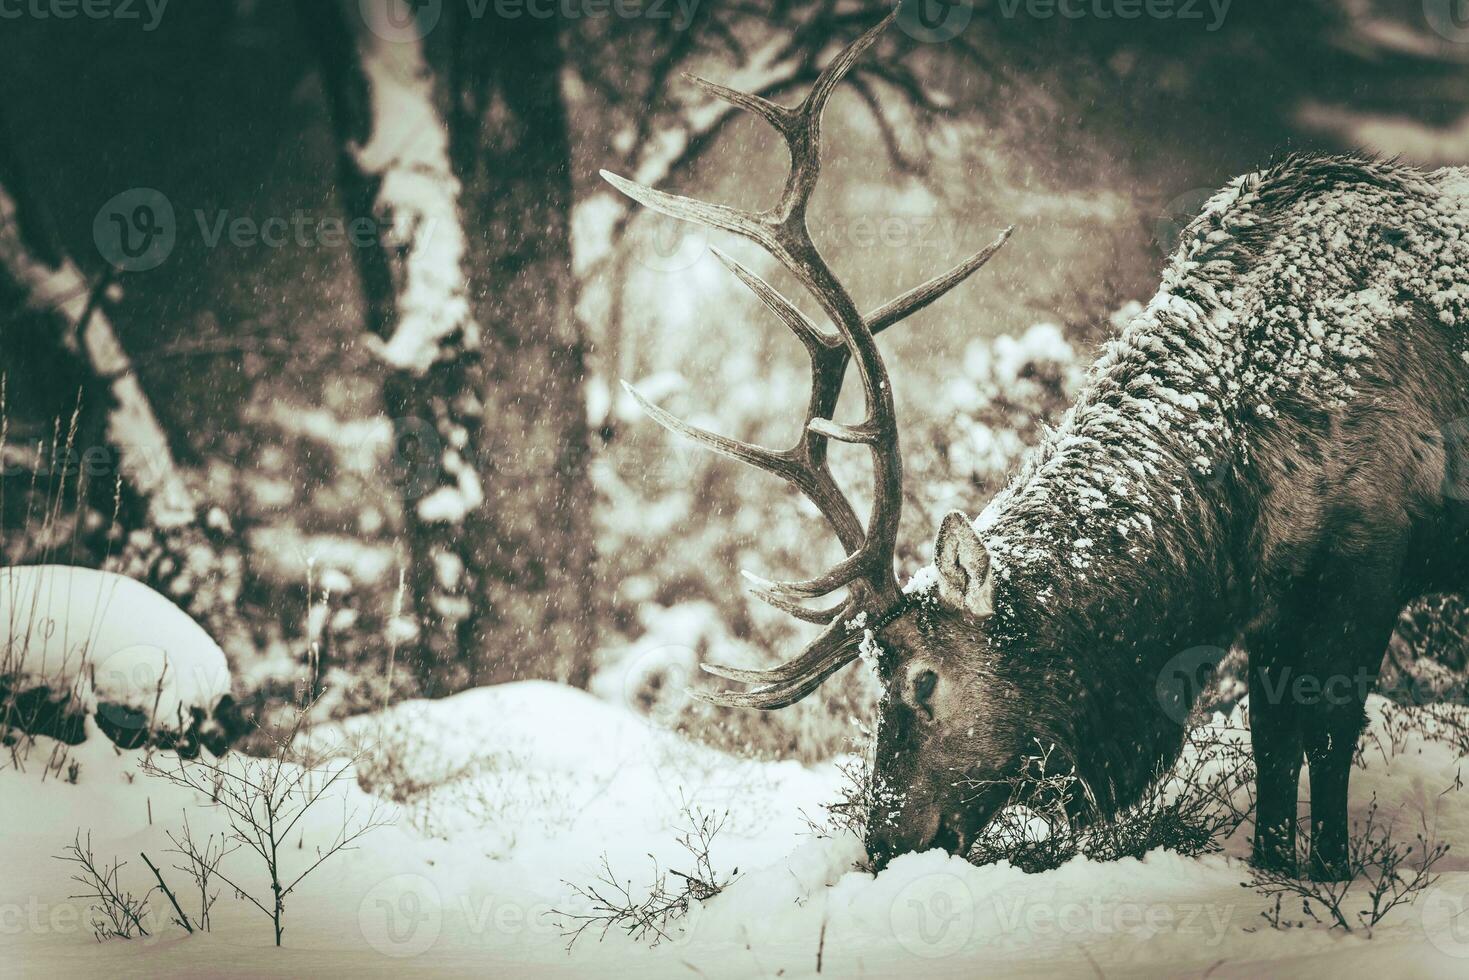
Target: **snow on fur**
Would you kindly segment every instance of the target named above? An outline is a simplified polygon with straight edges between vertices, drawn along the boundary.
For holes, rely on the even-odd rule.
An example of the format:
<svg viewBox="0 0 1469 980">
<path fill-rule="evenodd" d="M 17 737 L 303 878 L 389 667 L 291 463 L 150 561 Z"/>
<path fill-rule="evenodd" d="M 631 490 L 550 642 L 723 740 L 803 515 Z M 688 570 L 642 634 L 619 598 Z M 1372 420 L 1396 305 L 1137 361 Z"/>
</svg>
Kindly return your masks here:
<svg viewBox="0 0 1469 980">
<path fill-rule="evenodd" d="M 1238 178 L 1212 198 L 1186 230 L 1151 302 L 1104 347 L 1074 407 L 1021 473 L 976 521 L 1000 570 L 1054 565 L 1057 544 L 1069 551 L 1078 539 L 1129 538 L 1128 551 L 1140 555 L 1157 522 L 1178 518 L 1185 505 L 1185 487 L 1231 460 L 1247 460 L 1252 450 L 1251 427 L 1289 407 L 1304 414 L 1337 412 L 1358 396 L 1363 362 L 1375 357 L 1383 330 L 1398 329 L 1426 309 L 1445 326 L 1462 330 L 1469 319 L 1469 169 L 1447 169 L 1428 174 L 1387 163 L 1338 157 L 1295 157 L 1264 171 Z"/>
</svg>

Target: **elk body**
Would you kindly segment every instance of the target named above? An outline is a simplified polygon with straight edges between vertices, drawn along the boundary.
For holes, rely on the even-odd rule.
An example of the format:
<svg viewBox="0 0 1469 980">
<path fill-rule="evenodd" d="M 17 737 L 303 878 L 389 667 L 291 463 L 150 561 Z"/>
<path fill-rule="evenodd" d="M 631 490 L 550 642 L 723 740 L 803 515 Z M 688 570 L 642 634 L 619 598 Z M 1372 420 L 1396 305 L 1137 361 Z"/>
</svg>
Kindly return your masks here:
<svg viewBox="0 0 1469 980">
<path fill-rule="evenodd" d="M 1111 813 L 1135 800 L 1182 749 L 1178 706 L 1159 703 L 1159 681 L 1190 649 L 1239 647 L 1249 654 L 1250 725 L 1257 768 L 1256 862 L 1280 869 L 1295 869 L 1297 789 L 1303 761 L 1308 764 L 1312 820 L 1310 874 L 1328 879 L 1346 874 L 1348 779 L 1369 693 L 1400 610 L 1421 593 L 1469 590 L 1469 446 L 1469 336 L 1469 170 L 1419 171 L 1360 158 L 1298 157 L 1230 183 L 1187 228 L 1150 305 L 1105 346 L 1073 408 L 976 522 L 951 512 L 937 533 L 933 569 L 900 590 L 892 572 L 902 473 L 890 386 L 873 336 L 936 298 L 985 263 L 1009 234 L 957 269 L 863 316 L 806 235 L 804 211 L 818 173 L 821 108 L 837 81 L 887 24 L 886 20 L 839 56 L 796 110 L 702 81 L 706 89 L 764 117 L 787 139 L 793 170 L 777 207 L 755 214 L 674 197 L 607 175 L 624 192 L 659 211 L 743 234 L 765 247 L 803 282 L 838 330 L 830 334 L 734 260 L 720 256 L 803 341 L 813 357 L 813 392 L 801 441 L 780 453 L 699 431 L 644 403 L 656 420 L 718 451 L 777 473 L 808 494 L 832 526 L 849 556 L 828 574 L 802 583 L 757 583 L 757 595 L 826 630 L 795 659 L 769 672 L 705 666 L 712 673 L 754 686 L 705 696 L 717 703 L 775 709 L 802 698 L 873 643 L 883 687 L 867 848 L 878 867 L 900 853 L 938 846 L 961 854 L 1002 805 L 1038 743 L 1072 763 L 1097 813 Z M 869 446 L 878 474 L 876 500 L 866 531 L 826 468 L 826 445 L 831 438 Z M 830 420 L 849 358 L 862 380 L 868 417 L 854 426 Z M 803 604 L 845 586 L 846 602 L 822 611 Z"/>
</svg>

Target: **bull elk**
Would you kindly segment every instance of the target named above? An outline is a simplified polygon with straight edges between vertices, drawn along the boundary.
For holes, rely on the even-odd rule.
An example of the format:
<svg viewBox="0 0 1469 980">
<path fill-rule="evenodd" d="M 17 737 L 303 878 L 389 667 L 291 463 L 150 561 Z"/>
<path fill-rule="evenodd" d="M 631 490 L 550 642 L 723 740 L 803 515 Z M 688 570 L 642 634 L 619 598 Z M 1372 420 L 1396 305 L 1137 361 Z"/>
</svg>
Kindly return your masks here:
<svg viewBox="0 0 1469 980">
<path fill-rule="evenodd" d="M 769 671 L 705 665 L 706 671 L 751 687 L 703 695 L 717 704 L 777 709 L 803 698 L 872 643 L 883 690 L 877 731 L 867 849 L 878 868 L 900 853 L 937 846 L 962 854 L 998 810 L 1036 742 L 1052 746 L 1072 764 L 1098 814 L 1134 801 L 1181 752 L 1183 728 L 1158 702 L 1158 677 L 1182 651 L 1206 645 L 1248 652 L 1249 721 L 1257 770 L 1256 863 L 1295 873 L 1297 788 L 1303 760 L 1308 762 L 1312 814 L 1310 874 L 1329 879 L 1347 874 L 1347 785 L 1365 706 L 1400 609 L 1417 595 L 1469 588 L 1469 488 L 1456 435 L 1469 409 L 1469 171 L 1424 172 L 1354 157 L 1296 157 L 1229 183 L 1186 229 L 1150 305 L 1106 344 L 1075 404 L 974 524 L 955 511 L 938 528 L 932 567 L 900 589 L 893 570 L 903 475 L 892 389 L 875 337 L 965 280 L 995 254 L 1011 232 L 953 270 L 864 315 L 813 244 L 805 211 L 819 176 L 822 110 L 839 81 L 888 24 L 890 16 L 838 55 L 795 109 L 697 78 L 702 89 L 764 119 L 784 137 L 792 167 L 777 205 L 755 213 L 669 195 L 603 172 L 615 188 L 658 212 L 732 232 L 760 244 L 801 282 L 836 328 L 824 329 L 732 257 L 716 254 L 805 344 L 814 372 L 805 425 L 794 447 L 777 452 L 691 427 L 632 393 L 655 420 L 715 451 L 776 474 L 806 494 L 831 526 L 848 556 L 826 574 L 798 583 L 754 580 L 756 596 L 824 630 L 795 658 Z M 866 529 L 831 475 L 826 454 L 830 439 L 869 447 L 878 478 Z M 845 425 L 832 418 L 849 360 L 855 362 L 865 398 L 865 419 Z M 822 610 L 805 604 L 846 587 L 846 601 Z"/>
</svg>

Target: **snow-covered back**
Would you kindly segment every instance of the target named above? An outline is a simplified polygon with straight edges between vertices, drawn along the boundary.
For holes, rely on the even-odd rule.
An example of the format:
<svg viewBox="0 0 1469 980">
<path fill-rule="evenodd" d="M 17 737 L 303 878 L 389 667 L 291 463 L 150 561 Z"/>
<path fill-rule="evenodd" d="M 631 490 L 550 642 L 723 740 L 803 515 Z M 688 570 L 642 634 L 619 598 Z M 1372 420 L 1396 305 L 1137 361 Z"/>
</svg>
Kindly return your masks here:
<svg viewBox="0 0 1469 980">
<path fill-rule="evenodd" d="M 1265 171 L 1240 177 L 1215 195 L 1185 231 L 1152 301 L 1104 347 L 1073 407 L 1011 486 L 992 501 L 977 523 L 999 568 L 1052 568 L 1079 538 L 1105 542 L 1115 551 L 1140 556 L 1150 551 L 1156 522 L 1181 519 L 1190 480 L 1206 479 L 1227 461 L 1249 459 L 1254 429 L 1289 405 L 1297 413 L 1331 414 L 1373 396 L 1370 379 L 1388 377 L 1395 365 L 1375 363 L 1425 311 L 1462 338 L 1461 351 L 1469 349 L 1469 179 L 1462 168 L 1426 174 L 1389 163 L 1338 157 L 1295 157 Z"/>
</svg>

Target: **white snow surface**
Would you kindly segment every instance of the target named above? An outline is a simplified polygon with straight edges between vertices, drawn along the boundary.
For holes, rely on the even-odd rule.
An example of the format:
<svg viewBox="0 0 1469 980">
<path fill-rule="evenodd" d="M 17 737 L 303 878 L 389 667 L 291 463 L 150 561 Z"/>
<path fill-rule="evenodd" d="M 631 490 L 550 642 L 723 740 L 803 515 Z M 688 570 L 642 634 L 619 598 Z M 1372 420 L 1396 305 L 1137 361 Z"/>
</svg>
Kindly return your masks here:
<svg viewBox="0 0 1469 980">
<path fill-rule="evenodd" d="M 161 727 L 188 726 L 192 707 L 208 713 L 230 689 L 230 675 L 223 650 L 193 619 L 161 594 L 130 578 L 89 568 L 45 565 L 0 568 L 0 639 L 0 673 L 20 679 L 16 691 L 45 686 L 55 694 L 74 690 L 90 717 L 99 702 L 137 709 Z"/>
<path fill-rule="evenodd" d="M 587 693 L 542 682 L 524 682 L 467 692 L 441 701 L 409 703 L 346 726 L 354 737 L 419 740 L 404 760 L 418 775 L 447 774 L 435 793 L 327 864 L 288 899 L 284 948 L 273 948 L 268 920 L 249 905 L 222 894 L 211 933 L 188 936 L 165 920 L 166 899 L 155 894 L 150 939 L 95 943 L 57 853 L 80 827 L 100 857 L 126 859 L 121 885 L 139 894 L 152 883 L 138 853 L 146 852 L 180 886 L 163 853 L 185 810 L 196 837 L 222 829 L 219 812 L 135 770 L 141 756 L 93 739 L 72 752 L 80 771 L 76 784 L 11 769 L 0 773 L 0 963 L 6 976 L 477 976 L 800 977 L 821 976 L 1441 977 L 1469 974 L 1469 930 L 1457 919 L 1469 897 L 1469 814 L 1454 783 L 1461 759 L 1444 745 L 1412 743 L 1388 759 L 1377 753 L 1353 781 L 1354 812 L 1361 813 L 1374 793 L 1409 838 L 1423 812 L 1434 832 L 1455 846 L 1432 893 L 1393 913 L 1371 939 L 1316 928 L 1273 931 L 1260 916 L 1267 902 L 1243 887 L 1246 828 L 1219 854 L 1192 860 L 1163 852 L 1107 865 L 1078 859 L 1053 872 L 1029 876 L 1004 864 L 978 868 L 938 852 L 903 856 L 877 877 L 851 869 L 862 852 L 856 840 L 809 837 L 800 811 L 817 815 L 840 785 L 835 767 L 741 761 L 693 744 Z M 568 953 L 553 910 L 578 907 L 568 882 L 590 883 L 603 856 L 635 893 L 649 881 L 652 857 L 664 868 L 689 870 L 674 838 L 683 801 L 708 811 L 730 811 L 712 852 L 715 869 L 738 877 L 654 949 L 611 932 L 602 943 L 589 934 Z M 342 780 L 303 824 L 285 860 L 289 871 L 330 840 L 344 813 L 370 804 L 352 780 Z M 243 849 L 226 858 L 226 872 L 249 888 L 263 885 Z M 324 743 L 341 734 L 318 730 L 312 738 Z"/>
</svg>

